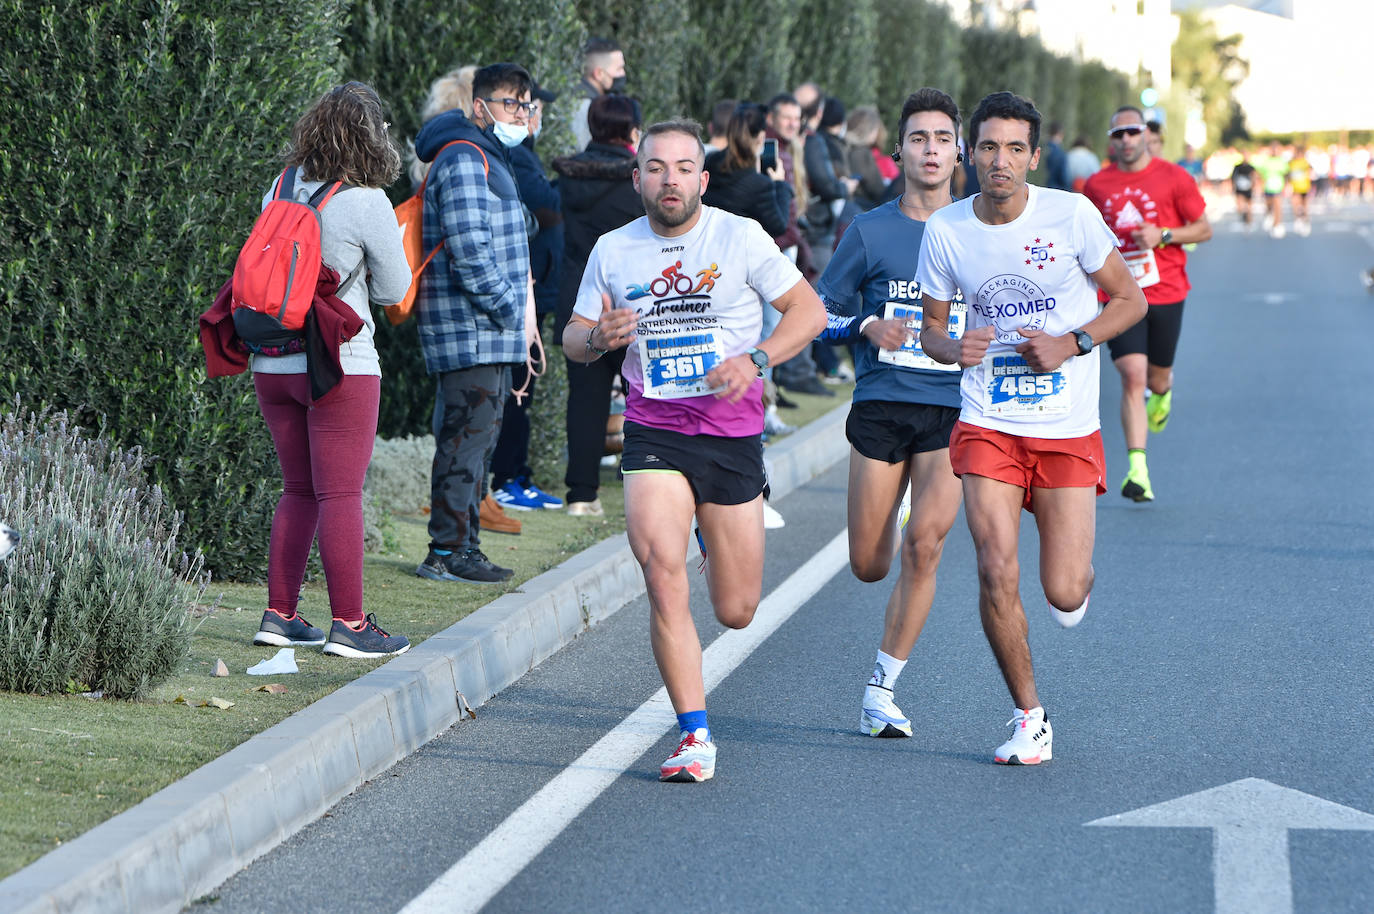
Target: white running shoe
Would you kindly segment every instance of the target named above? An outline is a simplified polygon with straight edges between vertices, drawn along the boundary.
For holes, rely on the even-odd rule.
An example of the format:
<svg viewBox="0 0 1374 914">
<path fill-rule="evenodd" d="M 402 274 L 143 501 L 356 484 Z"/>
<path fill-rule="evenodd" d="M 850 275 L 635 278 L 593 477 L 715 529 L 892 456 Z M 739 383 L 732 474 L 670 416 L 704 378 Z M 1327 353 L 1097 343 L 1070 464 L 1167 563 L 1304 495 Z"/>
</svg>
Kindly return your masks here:
<svg viewBox="0 0 1374 914">
<path fill-rule="evenodd" d="M 1285 237 L 1286 233 L 1285 226 L 1281 223 L 1277 223 L 1270 230 L 1271 237 L 1275 239 L 1281 239 Z"/>
<path fill-rule="evenodd" d="M 774 509 L 766 502 L 763 503 L 763 521 L 765 529 L 777 529 L 785 527 L 786 523 L 781 514 Z"/>
<path fill-rule="evenodd" d="M 660 781 L 685 782 L 701 782 L 713 777 L 717 752 L 716 745 L 707 739 L 708 732 L 704 727 L 691 732 L 683 731 L 676 751 L 660 767 Z"/>
<path fill-rule="evenodd" d="M 897 531 L 899 535 L 903 533 L 910 519 L 911 511 L 911 495 L 912 487 L 909 481 L 901 502 L 898 513 L 898 527 Z"/>
<path fill-rule="evenodd" d="M 870 684 L 865 689 L 861 714 L 860 731 L 870 737 L 890 738 L 909 737 L 913 735 L 910 721 L 894 703 L 892 690 L 885 687 Z"/>
<path fill-rule="evenodd" d="M 995 750 L 995 761 L 1000 764 L 1017 765 L 1036 765 L 1052 759 L 1052 729 L 1043 708 L 1039 707 L 1027 710 L 1016 709 L 1014 717 L 1007 724 L 1015 727 L 1012 737 Z"/>
<path fill-rule="evenodd" d="M 1048 604 L 1053 617 L 1058 624 L 1065 628 L 1072 628 L 1081 622 L 1085 614 L 1090 598 L 1090 593 L 1085 599 L 1080 607 L 1072 611 L 1066 612 L 1059 609 L 1052 604 Z"/>
</svg>

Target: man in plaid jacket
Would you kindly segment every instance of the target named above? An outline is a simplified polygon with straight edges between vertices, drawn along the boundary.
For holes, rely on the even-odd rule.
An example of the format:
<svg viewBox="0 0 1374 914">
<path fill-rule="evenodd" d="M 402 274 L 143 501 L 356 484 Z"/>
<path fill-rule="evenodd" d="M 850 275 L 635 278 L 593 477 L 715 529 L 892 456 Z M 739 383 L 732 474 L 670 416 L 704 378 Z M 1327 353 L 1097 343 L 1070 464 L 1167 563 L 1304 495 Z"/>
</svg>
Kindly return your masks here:
<svg viewBox="0 0 1374 914">
<path fill-rule="evenodd" d="M 437 377 L 436 448 L 432 477 L 429 553 L 415 573 L 439 581 L 495 582 L 510 578 L 512 571 L 492 564 L 479 548 L 479 503 L 489 457 L 498 435 L 513 365 L 526 359 L 525 310 L 529 287 L 529 257 L 525 215 L 507 151 L 527 136 L 531 83 L 528 73 L 516 64 L 502 63 L 481 68 L 474 74 L 472 118 L 455 109 L 426 122 L 415 141 L 418 158 L 432 163 L 425 192 L 423 229 L 425 250 L 443 244 L 421 278 L 417 299 L 418 330 L 428 373 Z"/>
</svg>

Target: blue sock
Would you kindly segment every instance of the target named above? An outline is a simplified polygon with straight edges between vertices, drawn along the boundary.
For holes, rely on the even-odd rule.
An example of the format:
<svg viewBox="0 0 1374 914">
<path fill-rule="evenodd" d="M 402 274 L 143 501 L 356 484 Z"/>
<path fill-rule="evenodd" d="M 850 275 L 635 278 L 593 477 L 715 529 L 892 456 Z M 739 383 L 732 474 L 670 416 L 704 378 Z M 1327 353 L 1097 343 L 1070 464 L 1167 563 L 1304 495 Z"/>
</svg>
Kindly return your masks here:
<svg viewBox="0 0 1374 914">
<path fill-rule="evenodd" d="M 707 730 L 707 740 L 711 739 L 707 719 L 707 713 L 704 709 L 683 713 L 677 715 L 680 730 L 684 732 L 692 732 L 703 728 Z"/>
</svg>

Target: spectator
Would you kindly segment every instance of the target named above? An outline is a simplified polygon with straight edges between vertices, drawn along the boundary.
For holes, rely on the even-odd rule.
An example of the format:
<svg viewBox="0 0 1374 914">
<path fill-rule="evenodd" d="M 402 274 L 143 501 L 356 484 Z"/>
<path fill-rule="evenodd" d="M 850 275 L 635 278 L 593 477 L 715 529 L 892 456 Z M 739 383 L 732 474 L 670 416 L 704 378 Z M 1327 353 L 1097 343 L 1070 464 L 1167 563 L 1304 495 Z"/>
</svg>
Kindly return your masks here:
<svg viewBox="0 0 1374 914">
<path fill-rule="evenodd" d="M 851 173 L 859 178 L 854 200 L 859 211 L 867 211 L 877 205 L 884 197 L 888 185 L 877 168 L 873 153 L 875 148 L 880 151 L 885 143 L 885 130 L 875 107 L 862 105 L 849 115 L 846 139 L 849 145 L 847 156 Z"/>
<path fill-rule="evenodd" d="M 1147 151 L 1152 158 L 1158 158 L 1162 156 L 1163 138 L 1162 134 L 1163 124 L 1159 119 L 1151 119 L 1146 122 L 1147 134 Z"/>
<path fill-rule="evenodd" d="M 635 148 L 639 140 L 641 121 L 640 107 L 634 99 L 618 95 L 603 95 L 592 101 L 587 114 L 591 139 L 585 150 L 573 156 L 554 159 L 553 166 L 558 175 L 565 222 L 565 244 L 554 339 L 560 341 L 575 304 L 584 268 L 599 237 L 644 215 L 643 203 L 633 181 Z M 568 515 L 599 517 L 605 513 L 599 500 L 600 462 L 604 449 L 612 386 L 625 356 L 623 348 L 589 364 L 567 359 L 568 395 L 566 414 L 568 461 L 565 478 Z"/>
<path fill-rule="evenodd" d="M 439 581 L 495 582 L 508 579 L 514 572 L 495 565 L 480 551 L 479 502 L 491 449 L 498 436 L 513 365 L 525 361 L 525 310 L 531 291 L 525 212 L 514 177 L 509 150 L 527 137 L 531 82 L 528 72 L 513 63 L 486 66 L 474 73 L 472 119 L 455 110 L 437 116 L 422 127 L 416 143 L 419 159 L 433 163 L 425 194 L 424 248 L 440 248 L 422 277 L 417 299 L 419 333 L 427 369 L 437 379 L 437 402 L 441 403 L 432 479 L 429 552 L 415 573 Z"/>
<path fill-rule="evenodd" d="M 285 355 L 254 354 L 251 365 L 258 403 L 274 442 L 283 477 L 283 493 L 274 513 L 269 550 L 268 604 L 253 643 L 279 646 L 324 644 L 324 653 L 348 657 L 373 657 L 402 653 L 410 647 L 407 638 L 382 631 L 374 614 L 363 614 L 363 533 L 362 488 L 376 433 L 380 393 L 380 363 L 373 342 L 374 323 L 368 300 L 387 305 L 401 300 L 410 285 L 410 272 L 384 190 L 400 173 L 400 155 L 388 136 L 381 100 L 369 86 L 354 81 L 327 91 L 294 125 L 281 195 L 299 201 L 320 200 L 337 181 L 352 185 L 346 193 L 335 189 L 319 210 L 322 260 L 342 277 L 357 277 L 341 286 L 338 297 L 357 314 L 363 328 L 339 349 L 343 378 L 328 395 L 313 401 L 303 347 Z M 333 619 L 328 639 L 297 613 L 298 596 L 311 546 L 317 536 Z M 276 181 L 264 198 L 264 206 L 279 193 Z"/>
<path fill-rule="evenodd" d="M 584 97 L 579 103 L 573 115 L 572 128 L 578 149 L 583 149 L 591 139 L 588 122 L 588 110 L 591 100 L 606 93 L 621 94 L 625 92 L 627 78 L 624 54 L 617 42 L 611 39 L 592 37 L 583 46 L 582 79 L 578 87 Z"/>
<path fill-rule="evenodd" d="M 420 115 L 422 125 L 439 114 L 456 109 L 470 117 L 472 110 L 472 78 L 477 69 L 476 65 L 466 65 L 451 70 L 432 83 Z M 410 141 L 408 174 L 414 188 L 418 190 L 429 168 L 429 163 L 420 161 L 415 154 L 414 144 Z"/>
<path fill-rule="evenodd" d="M 1091 148 L 1087 139 L 1080 135 L 1073 143 L 1067 154 L 1067 169 L 1072 191 L 1081 192 L 1086 180 L 1100 169 L 1101 164 L 1098 158 Z"/>
<path fill-rule="evenodd" d="M 705 145 L 708 152 L 724 150 L 727 145 L 727 131 L 729 120 L 738 103 L 733 99 L 723 99 L 716 102 L 712 110 L 712 115 L 707 125 L 708 133 L 708 140 Z"/>
<path fill-rule="evenodd" d="M 760 156 L 766 135 L 766 112 L 762 106 L 747 102 L 737 105 L 727 125 L 727 149 L 707 154 L 704 168 L 711 177 L 702 199 L 702 203 L 756 220 L 770 236 L 780 236 L 787 230 L 790 207 L 794 197 L 794 188 L 787 180 L 781 162 L 767 175 L 760 173 Z"/>
<path fill-rule="evenodd" d="M 534 83 L 531 88 L 530 135 L 510 150 L 511 161 L 522 201 L 533 220 L 534 232 L 529 238 L 530 265 L 534 288 L 537 334 L 546 317 L 557 310 L 564 239 L 564 230 L 559 193 L 549 182 L 533 146 L 541 128 L 543 105 L 557 99 L 555 93 Z M 532 481 L 532 468 L 527 464 L 531 429 L 528 414 L 534 393 L 534 380 L 528 361 L 514 366 L 511 385 L 520 395 L 507 398 L 500 432 L 491 459 L 491 496 L 504 509 L 520 510 L 561 509 L 564 501 L 544 491 Z"/>
<path fill-rule="evenodd" d="M 1069 175 L 1067 154 L 1063 147 L 1064 129 L 1060 122 L 1053 121 L 1049 124 L 1048 139 L 1044 153 L 1047 169 L 1047 184 L 1051 189 L 1071 190 L 1071 180 Z"/>
<path fill-rule="evenodd" d="M 844 136 L 845 128 L 845 107 L 838 99 L 826 96 L 821 101 L 816 130 L 807 134 L 804 143 L 804 154 L 810 194 L 807 216 L 807 236 L 818 270 L 823 270 L 833 247 L 836 221 L 840 211 L 859 183 L 849 176 Z"/>
</svg>

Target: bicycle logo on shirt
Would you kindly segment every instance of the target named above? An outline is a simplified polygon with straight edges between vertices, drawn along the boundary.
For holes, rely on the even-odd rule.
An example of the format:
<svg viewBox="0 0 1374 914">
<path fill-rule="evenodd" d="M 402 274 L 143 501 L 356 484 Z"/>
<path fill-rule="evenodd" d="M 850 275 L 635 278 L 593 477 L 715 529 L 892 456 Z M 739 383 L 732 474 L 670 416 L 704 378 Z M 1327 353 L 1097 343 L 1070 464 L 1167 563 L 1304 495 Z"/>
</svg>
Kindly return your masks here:
<svg viewBox="0 0 1374 914">
<path fill-rule="evenodd" d="M 660 275 L 649 282 L 640 284 L 630 283 L 626 289 L 626 299 L 632 301 L 649 296 L 659 299 L 667 298 L 673 295 L 684 296 L 696 294 L 709 294 L 713 288 L 715 281 L 722 276 L 717 263 L 712 263 L 709 267 L 695 272 L 696 279 L 681 272 L 682 262 L 678 261 L 671 266 L 662 271 Z"/>
</svg>

